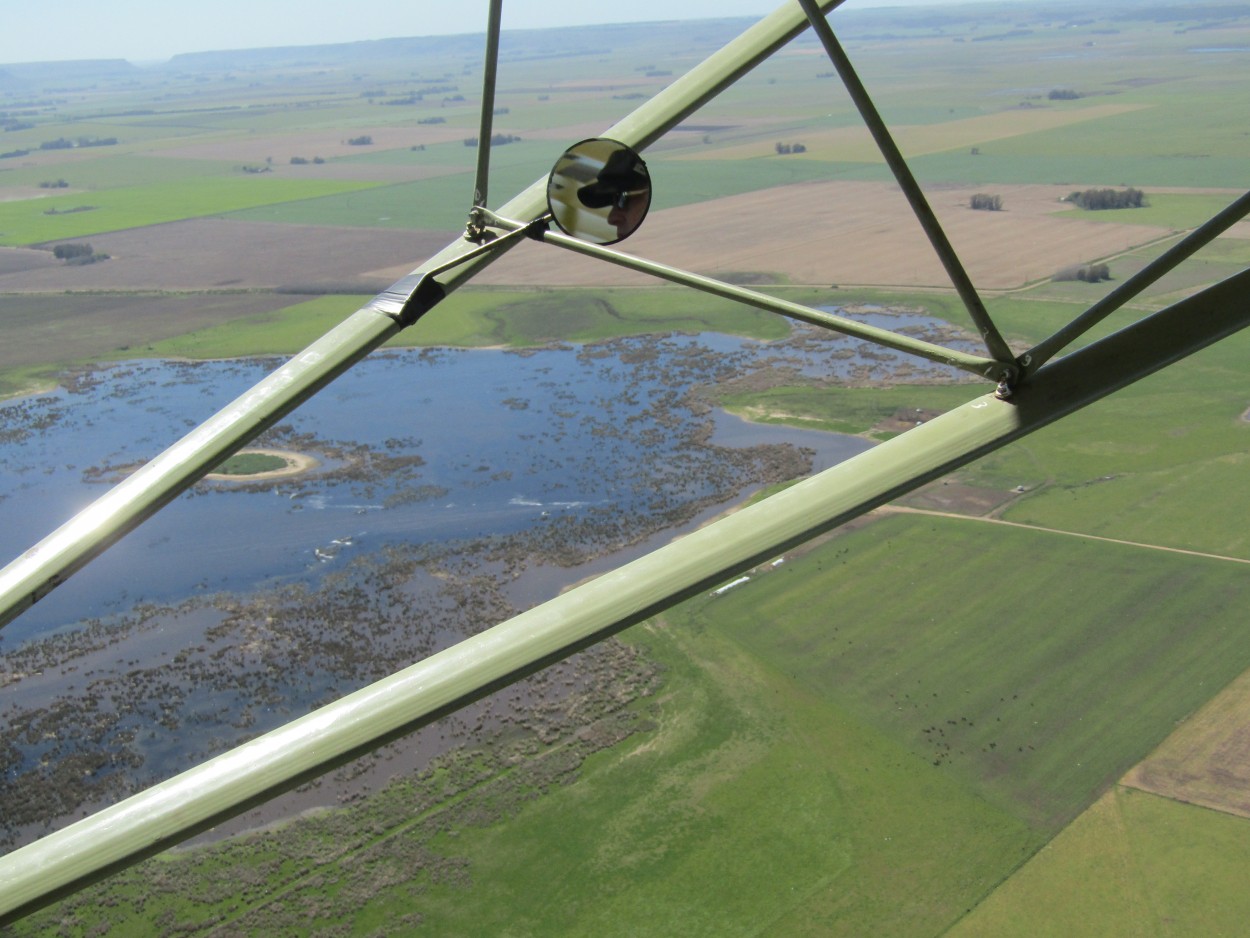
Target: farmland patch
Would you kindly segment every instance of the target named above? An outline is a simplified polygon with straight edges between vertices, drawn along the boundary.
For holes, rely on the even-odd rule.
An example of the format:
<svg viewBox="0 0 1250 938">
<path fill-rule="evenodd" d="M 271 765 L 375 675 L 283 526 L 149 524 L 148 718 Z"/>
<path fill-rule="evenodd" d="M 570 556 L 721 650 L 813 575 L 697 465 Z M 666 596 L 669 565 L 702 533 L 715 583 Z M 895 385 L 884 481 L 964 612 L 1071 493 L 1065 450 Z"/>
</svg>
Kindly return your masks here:
<svg viewBox="0 0 1250 938">
<path fill-rule="evenodd" d="M 912 286 L 949 286 L 949 280 L 904 197 L 893 184 L 864 182 L 824 182 L 779 187 L 656 212 L 625 245 L 625 250 L 710 275 L 737 270 L 768 270 L 803 284 L 886 284 Z M 1111 225 L 1053 215 L 1066 206 L 1057 200 L 1071 191 L 1057 186 L 1002 186 L 994 191 L 1003 197 L 1004 212 L 973 212 L 968 204 L 976 189 L 954 186 L 930 193 L 930 202 L 977 285 L 989 289 L 1011 288 L 1049 277 L 1065 266 L 1111 255 L 1166 236 L 1170 229 L 1134 224 Z M 651 278 L 527 243 L 492 265 L 478 281 L 499 284 L 641 284 Z"/>
<path fill-rule="evenodd" d="M 1241 675 L 1165 740 L 1156 751 L 1127 773 L 1123 780 L 1124 784 L 1170 798 L 1250 818 L 1250 672 Z"/>
<path fill-rule="evenodd" d="M 18 292 L 104 290 L 196 290 L 336 286 L 338 292 L 375 293 L 452 240 L 454 232 L 313 227 L 243 222 L 218 218 L 200 218 L 88 237 L 93 249 L 111 255 L 108 263 L 77 267 L 34 265 L 6 273 L 0 250 L 0 292 Z M 392 277 L 374 272 L 383 268 L 403 272 Z"/>
<path fill-rule="evenodd" d="M 134 348 L 136 354 L 143 344 L 244 317 L 273 311 L 297 302 L 299 297 L 244 293 L 207 296 L 189 296 L 116 294 L 112 295 L 5 296 L 0 317 L 0 327 L 6 339 L 0 343 L 0 371 L 46 364 L 59 365 L 85 360 L 98 361 Z M 15 390 L 0 381 L 0 395 Z"/>
<path fill-rule="evenodd" d="M 905 157 L 913 157 L 972 147 L 997 140 L 1042 132 L 1059 127 L 1100 120 L 1148 107 L 1141 104 L 1114 104 L 1067 110 L 1044 108 L 1016 109 L 941 123 L 892 127 L 891 133 Z M 761 141 L 702 150 L 697 158 L 734 160 L 764 158 L 792 160 L 833 160 L 870 163 L 883 162 L 883 158 L 866 127 L 859 125 L 799 133 L 806 151 L 778 156 L 775 147 L 776 141 Z"/>
<path fill-rule="evenodd" d="M 191 159 L 263 163 L 270 157 L 275 163 L 286 165 L 292 156 L 332 158 L 359 155 L 362 151 L 367 152 L 457 141 L 466 135 L 464 128 L 451 125 L 420 125 L 414 122 L 387 126 L 345 128 L 337 126 L 319 130 L 308 130 L 276 135 L 234 135 L 227 138 L 169 147 L 161 151 L 162 155 Z M 347 140 L 364 136 L 374 141 L 366 146 L 348 144 Z"/>
<path fill-rule="evenodd" d="M 343 181 L 276 179 L 261 176 L 204 177 L 190 184 L 183 182 L 168 182 L 138 187 L 105 190 L 91 193 L 90 201 L 94 208 L 91 212 L 64 212 L 83 205 L 83 194 L 58 196 L 30 201 L 0 203 L 0 244 L 25 245 L 77 238 L 190 218 L 216 215 L 250 206 L 265 205 L 328 195 L 368 187 L 369 183 Z"/>
<path fill-rule="evenodd" d="M 1250 822 L 1127 788 L 1111 790 L 946 934 L 954 938 L 1093 935 L 1122 936 L 1186 934 L 1201 935 L 1239 934 L 1250 914 L 1250 894 L 1244 887 L 1245 870 L 1250 863 Z"/>
<path fill-rule="evenodd" d="M 1038 825 L 1055 829 L 1085 808 L 1218 687 L 1250 665 L 1242 605 L 1247 587 L 1244 568 L 1212 561 L 963 520 L 894 516 L 854 531 L 760 576 L 723 597 L 700 597 L 687 605 L 694 628 L 710 623 L 804 686 L 819 690 L 908 747 L 913 753 Z M 933 575 L 939 556 L 942 576 Z"/>
</svg>

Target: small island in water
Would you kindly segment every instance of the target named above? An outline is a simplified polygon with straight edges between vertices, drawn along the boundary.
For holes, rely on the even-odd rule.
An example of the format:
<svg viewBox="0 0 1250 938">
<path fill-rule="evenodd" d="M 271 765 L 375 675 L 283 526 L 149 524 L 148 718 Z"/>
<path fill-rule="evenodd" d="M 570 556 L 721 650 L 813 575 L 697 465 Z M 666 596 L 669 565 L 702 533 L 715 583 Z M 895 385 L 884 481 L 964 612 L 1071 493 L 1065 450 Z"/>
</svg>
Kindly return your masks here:
<svg viewBox="0 0 1250 938">
<path fill-rule="evenodd" d="M 259 479 L 286 477 L 300 474 L 316 467 L 319 463 L 314 457 L 290 451 L 269 449 L 245 449 L 227 459 L 205 477 L 209 479 L 227 481 L 238 480 L 255 481 Z"/>
</svg>

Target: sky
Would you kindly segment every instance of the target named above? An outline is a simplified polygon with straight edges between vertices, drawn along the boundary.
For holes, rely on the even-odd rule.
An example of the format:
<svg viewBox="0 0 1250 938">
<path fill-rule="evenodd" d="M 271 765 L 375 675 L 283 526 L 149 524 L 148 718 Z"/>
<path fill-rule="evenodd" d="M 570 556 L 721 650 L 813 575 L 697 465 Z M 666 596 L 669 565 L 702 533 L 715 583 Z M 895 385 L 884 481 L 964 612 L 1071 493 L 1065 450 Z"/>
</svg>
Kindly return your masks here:
<svg viewBox="0 0 1250 938">
<path fill-rule="evenodd" d="M 484 32 L 488 0 L 234 0 L 58 0 L 51 8 L 32 0 L 0 0 L 0 63 L 121 58 L 139 64 L 163 61 L 184 52 L 316 44 L 397 37 Z M 762 15 L 775 9 L 781 0 L 632 0 L 626 4 L 596 0 L 504 0 L 502 29 L 582 25 L 597 23 Z M 942 4 L 960 0 L 846 0 L 846 8 Z"/>
</svg>

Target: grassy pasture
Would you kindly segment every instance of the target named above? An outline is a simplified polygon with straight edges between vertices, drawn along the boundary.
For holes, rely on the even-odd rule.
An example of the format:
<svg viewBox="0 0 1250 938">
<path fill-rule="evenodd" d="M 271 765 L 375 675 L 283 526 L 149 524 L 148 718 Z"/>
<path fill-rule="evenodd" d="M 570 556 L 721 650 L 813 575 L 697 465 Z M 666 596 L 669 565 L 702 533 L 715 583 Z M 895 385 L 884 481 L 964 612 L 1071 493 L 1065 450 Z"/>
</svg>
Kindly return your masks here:
<svg viewBox="0 0 1250 938">
<path fill-rule="evenodd" d="M 433 934 L 585 935 L 690 934 L 864 935 L 933 933 L 954 921 L 1040 845 L 1039 834 L 852 717 L 827 698 L 713 630 L 693 633 L 685 622 L 636 628 L 632 638 L 665 667 L 665 682 L 643 710 L 652 727 L 588 758 L 557 783 L 534 788 L 517 774 L 570 759 L 567 745 L 528 754 L 517 770 L 476 771 L 477 785 L 458 791 L 442 769 L 420 782 L 403 781 L 359 808 L 300 819 L 275 832 L 156 858 L 74 903 L 73 918 L 89 928 L 106 908 L 110 925 L 209 922 L 224 914 L 232 928 L 272 933 L 273 924 L 290 922 L 292 909 L 319 908 L 318 920 L 363 933 L 417 916 Z M 66 913 L 53 910 L 14 929 L 21 936 Z M 490 765 L 470 750 L 458 758 L 463 765 Z"/>
<path fill-rule="evenodd" d="M 239 453 L 229 458 L 215 468 L 213 472 L 223 475 L 234 476 L 247 476 L 282 469 L 288 467 L 288 461 L 283 457 L 265 453 L 250 452 Z"/>
<path fill-rule="evenodd" d="M 407 228 L 420 229 L 463 230 L 473 190 L 471 170 L 457 176 L 448 176 L 397 185 L 355 188 L 351 191 L 307 199 L 267 203 L 234 211 L 229 215 L 234 219 L 308 225 Z M 516 191 L 508 188 L 492 174 L 492 186 L 499 185 L 499 191 Z M 532 172 L 524 175 L 526 186 L 537 178 Z"/>
<path fill-rule="evenodd" d="M 1118 786 L 1109 792 L 947 934 L 952 938 L 1095 935 L 1108 936 L 1231 935 L 1241 932 L 1250 913 L 1250 895 L 1244 888 L 1244 871 L 1250 863 L 1250 821 Z"/>
<path fill-rule="evenodd" d="M 204 329 L 212 325 L 246 320 L 289 304 L 297 298 L 262 294 L 221 294 L 212 296 L 113 295 L 5 296 L 0 304 L 0 329 L 6 340 L 0 344 L 0 397 L 27 392 L 30 388 L 55 385 L 57 371 L 72 366 L 124 359 L 144 354 L 137 336 L 154 343 Z M 117 347 L 128 338 L 134 346 Z M 247 354 L 236 346 L 231 355 Z M 226 326 L 220 334 L 226 336 L 231 330 Z"/>
<path fill-rule="evenodd" d="M 1240 610 L 1250 583 L 1250 571 L 1239 565 L 941 517 L 893 517 L 865 527 L 778 568 L 723 597 L 696 599 L 683 608 L 693 625 L 722 632 L 765 662 L 833 701 L 988 799 L 1042 829 L 1056 830 L 1073 818 L 1219 688 L 1249 666 L 1248 629 Z"/>
<path fill-rule="evenodd" d="M 2 177 L 6 185 L 38 186 L 39 182 L 63 179 L 75 190 L 96 190 L 133 187 L 164 183 L 188 182 L 205 176 L 220 176 L 237 172 L 237 167 L 223 162 L 167 159 L 145 155 L 130 154 L 83 158 L 54 167 L 49 166 L 17 167 Z M 61 190 L 50 189 L 46 195 L 52 196 Z"/>
<path fill-rule="evenodd" d="M 1235 377 L 1246 357 L 1250 336 L 1240 335 L 1225 341 L 1094 406 L 978 462 L 972 473 L 987 484 L 1040 486 L 1035 493 L 1013 505 L 1004 516 L 1009 520 L 1250 558 L 1250 540 L 1238 512 L 1229 509 L 1241 485 L 1250 439 L 1250 423 L 1241 418 L 1250 403 L 1244 383 Z"/>
<path fill-rule="evenodd" d="M 1250 336 L 1238 335 L 968 466 L 959 475 L 974 484 L 1003 491 L 1024 485 L 1029 493 L 1013 502 L 1002 517 L 1022 523 L 1250 559 L 1250 539 L 1240 514 L 1229 507 L 1243 479 L 1250 446 L 1250 423 L 1242 418 L 1250 401 L 1237 370 L 1250 352 Z M 725 402 L 735 411 L 782 422 L 862 433 L 900 408 L 947 409 L 980 393 L 976 385 L 952 387 L 906 387 L 879 389 L 785 388 L 728 397 Z M 1060 317 L 1072 311 L 1063 305 L 1016 301 L 1003 321 L 1009 326 L 1019 323 L 1032 335 L 1036 322 L 1025 322 L 1023 316 Z M 930 312 L 955 318 L 960 310 L 925 303 Z"/>
<path fill-rule="evenodd" d="M 691 204 L 776 186 L 848 176 L 860 168 L 857 164 L 838 163 L 834 164 L 780 157 L 749 160 L 660 159 L 649 164 L 653 180 L 653 208 L 657 210 Z"/>
<path fill-rule="evenodd" d="M 1102 105 L 1076 110 L 1054 110 L 1045 108 L 1001 111 L 997 113 L 922 125 L 896 125 L 891 127 L 891 133 L 902 152 L 908 158 L 954 150 L 962 151 L 1002 139 L 1046 133 L 1053 129 L 1091 121 L 1100 121 L 1133 109 L 1135 105 Z M 777 156 L 772 141 L 710 149 L 702 158 L 737 160 L 764 157 L 787 160 L 834 160 L 859 163 L 877 163 L 885 161 L 866 128 L 861 125 L 805 132 L 802 141 L 807 148 L 806 153 Z"/>
<path fill-rule="evenodd" d="M 242 906 L 269 913 L 266 891 L 248 890 L 241 904 L 238 882 L 283 882 L 277 898 L 287 910 L 343 894 L 346 901 L 328 916 L 363 931 L 416 911 L 434 933 L 602 934 L 936 934 L 957 920 L 1030 856 L 1067 816 L 1078 812 L 1221 678 L 1246 664 L 1235 594 L 1213 616 L 1205 598 L 1226 573 L 1212 561 L 1159 565 L 1124 547 L 1070 544 L 1035 532 L 1010 532 L 1007 542 L 974 523 L 900 516 L 839 537 L 721 597 L 699 597 L 632 635 L 665 669 L 665 682 L 645 710 L 654 727 L 588 759 L 569 783 L 547 788 L 541 797 L 502 797 L 503 816 L 490 808 L 492 784 L 438 804 L 430 814 L 398 813 L 403 823 L 429 820 L 421 837 L 334 812 L 287 825 L 280 848 L 270 834 L 160 858 L 114 882 L 116 905 L 90 901 L 77 912 L 107 907 L 110 921 L 200 922 Z M 1174 851 L 1195 843 L 1204 870 L 1229 870 L 1245 853 L 1244 837 L 1190 826 L 1179 842 L 1162 817 L 1146 816 L 1138 836 Z M 1051 872 L 1057 892 L 1089 878 L 1091 849 L 1078 843 L 1074 861 Z M 175 881 L 178 867 L 191 868 L 198 896 L 144 886 Z M 929 573 L 937 550 L 949 575 L 938 583 Z M 1050 893 L 1025 879 L 1025 904 Z M 939 723 L 946 737 L 941 743 L 923 730 Z M 1007 753 L 1009 739 L 1035 748 Z M 1063 839 L 1023 870 L 1056 853 Z M 449 865 L 467 876 L 438 876 Z M 1045 609 L 1036 599 L 1059 592 Z"/>
<path fill-rule="evenodd" d="M 457 347 L 532 346 L 556 340 L 582 342 L 653 331 L 699 332 L 713 330 L 763 339 L 781 338 L 789 329 L 779 318 L 725 301 L 708 301 L 691 294 L 666 289 L 597 291 L 593 297 L 582 291 L 518 291 L 466 288 L 456 293 L 415 326 L 391 340 L 390 347 L 453 346 Z M 370 297 L 326 296 L 160 341 L 135 349 L 147 357 L 221 358 L 297 352 L 366 302 Z"/>
<path fill-rule="evenodd" d="M 1244 159 L 1234 156 L 1199 159 L 1184 155 L 1156 156 L 1136 151 L 1111 159 L 1100 156 L 1088 140 L 1070 140 L 1071 149 L 1060 146 L 1051 148 L 1050 134 L 1040 134 L 1027 142 L 1046 143 L 1046 152 L 1036 152 L 1024 146 L 1008 148 L 1003 140 L 982 148 L 977 157 L 960 151 L 916 157 L 912 169 L 918 180 L 930 185 L 945 183 L 967 184 L 1054 183 L 1083 188 L 1090 186 L 1189 186 L 1211 188 L 1236 187 L 1244 183 Z M 859 174 L 866 179 L 882 178 L 880 168 L 868 167 Z"/>
<path fill-rule="evenodd" d="M 246 207 L 302 200 L 369 188 L 370 183 L 345 181 L 272 179 L 262 176 L 202 177 L 191 182 L 179 181 L 22 201 L 0 203 L 0 244 L 24 245 L 81 238 L 95 234 L 229 212 Z M 71 211 L 82 206 L 91 206 L 90 211 Z M 51 210 L 69 213 L 53 215 L 45 214 Z"/>
<path fill-rule="evenodd" d="M 725 395 L 720 401 L 730 411 L 759 423 L 784 424 L 841 433 L 869 434 L 873 425 L 888 419 L 901 410 L 928 409 L 949 410 L 991 390 L 988 385 L 967 383 L 958 385 L 906 386 L 877 388 L 815 389 L 796 387 L 779 387 L 768 391 Z"/>
<path fill-rule="evenodd" d="M 593 934 L 719 934 L 838 935 L 929 933 L 949 922 L 1033 848 L 1037 835 L 908 755 L 880 734 L 855 722 L 829 700 L 711 630 L 692 635 L 680 621 L 662 634 L 652 630 L 642 639 L 669 669 L 670 679 L 658 700 L 657 729 L 650 738 L 594 757 L 576 784 L 548 795 L 507 824 L 459 832 L 438 845 L 468 852 L 482 888 L 472 908 L 455 888 L 434 889 L 420 910 L 434 931 L 446 933 Z"/>
</svg>

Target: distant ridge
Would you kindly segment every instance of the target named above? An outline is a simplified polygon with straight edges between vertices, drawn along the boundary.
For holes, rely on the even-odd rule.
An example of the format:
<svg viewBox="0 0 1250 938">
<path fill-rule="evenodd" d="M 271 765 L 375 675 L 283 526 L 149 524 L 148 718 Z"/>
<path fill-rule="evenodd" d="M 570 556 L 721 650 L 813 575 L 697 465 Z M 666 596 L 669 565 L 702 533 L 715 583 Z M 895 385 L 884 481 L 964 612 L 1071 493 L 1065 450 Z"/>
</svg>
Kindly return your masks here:
<svg viewBox="0 0 1250 938">
<path fill-rule="evenodd" d="M 421 56 L 430 54 L 480 56 L 484 40 L 481 33 L 363 40 L 345 43 L 183 53 L 173 57 L 163 68 L 184 71 L 235 69 L 262 69 L 354 65 L 398 61 L 419 62 Z M 657 27 L 679 24 L 674 20 L 670 23 L 651 22 L 537 29 L 504 30 L 500 39 L 500 58 L 507 59 L 584 55 L 628 45 L 655 42 Z M 706 29 L 709 39 L 724 42 L 736 36 L 755 17 L 736 17 L 697 21 L 697 25 Z M 680 24 L 684 30 L 695 24 L 685 20 Z"/>
</svg>

